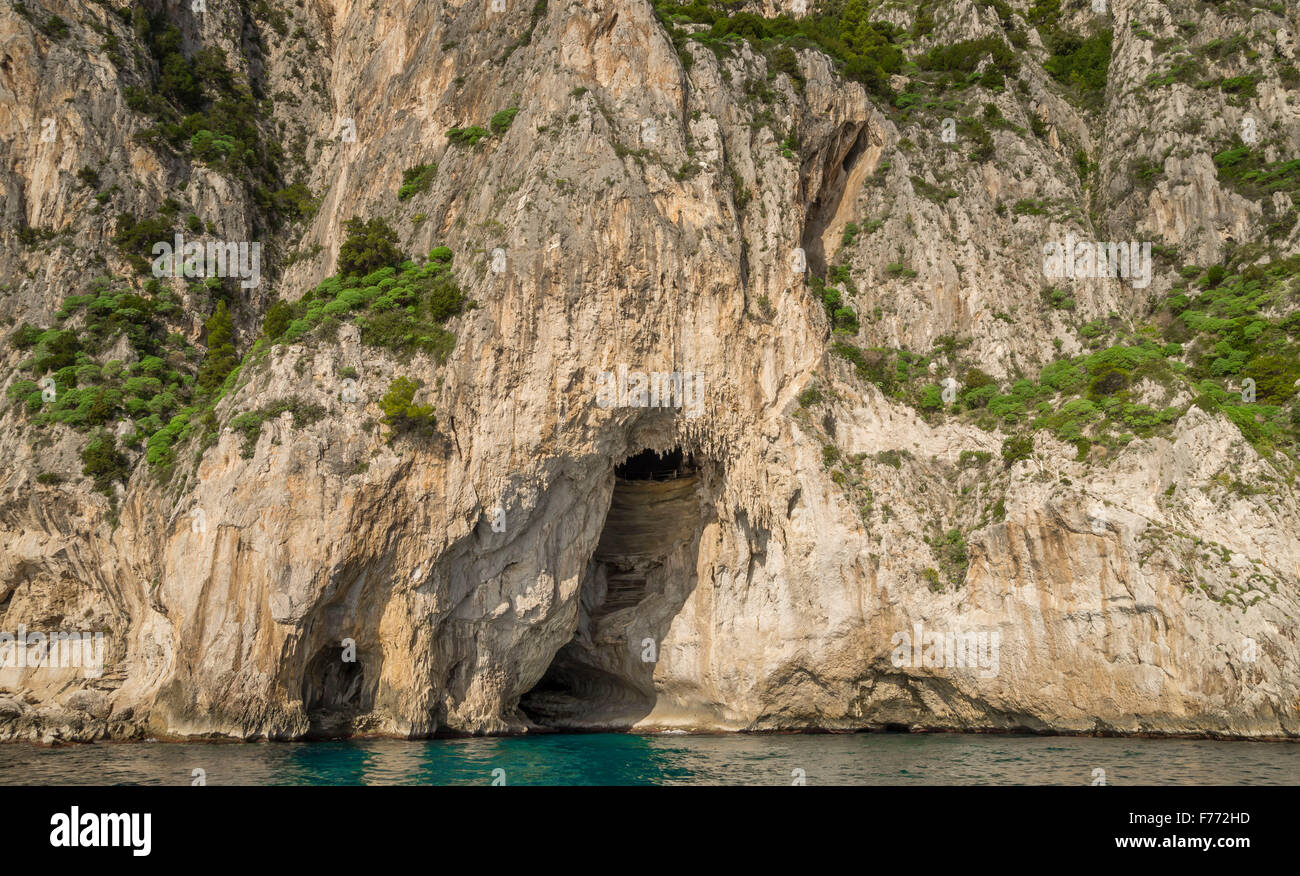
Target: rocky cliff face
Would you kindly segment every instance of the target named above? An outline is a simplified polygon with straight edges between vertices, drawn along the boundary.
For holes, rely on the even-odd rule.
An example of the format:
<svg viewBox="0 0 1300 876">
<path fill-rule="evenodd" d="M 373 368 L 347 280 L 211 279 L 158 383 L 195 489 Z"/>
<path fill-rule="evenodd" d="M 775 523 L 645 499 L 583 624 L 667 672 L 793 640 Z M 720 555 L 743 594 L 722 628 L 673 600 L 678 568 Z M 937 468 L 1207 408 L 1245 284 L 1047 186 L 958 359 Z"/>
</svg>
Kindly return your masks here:
<svg viewBox="0 0 1300 876">
<path fill-rule="evenodd" d="M 751 729 L 903 727 L 1292 737 L 1300 733 L 1300 512 L 1296 491 L 1296 168 L 1300 131 L 1294 8 L 1118 0 L 1101 14 L 1085 3 L 811 4 L 844 25 L 852 51 L 813 38 L 760 39 L 784 6 L 751 4 L 750 30 L 644 1 L 246 4 L 125 12 L 114 3 L 41 0 L 0 16 L 0 101 L 5 412 L 0 423 L 0 630 L 104 632 L 104 672 L 91 679 L 78 667 L 0 667 L 0 737 L 22 739 L 517 732 L 540 727 Z M 377 343 L 393 268 L 321 310 L 355 218 L 385 217 L 399 252 L 456 284 L 472 302 L 412 341 Z M 195 240 L 260 242 L 263 282 L 153 280 L 138 262 L 177 230 Z M 1045 245 L 1066 240 L 1154 243 L 1150 277 L 1044 277 Z M 636 373 L 678 375 L 677 405 L 638 405 Z M 414 379 L 433 416 L 392 406 L 398 379 Z M 845 63 L 876 33 L 875 67 Z M 288 328 L 267 318 L 277 298 L 291 306 Z"/>
</svg>

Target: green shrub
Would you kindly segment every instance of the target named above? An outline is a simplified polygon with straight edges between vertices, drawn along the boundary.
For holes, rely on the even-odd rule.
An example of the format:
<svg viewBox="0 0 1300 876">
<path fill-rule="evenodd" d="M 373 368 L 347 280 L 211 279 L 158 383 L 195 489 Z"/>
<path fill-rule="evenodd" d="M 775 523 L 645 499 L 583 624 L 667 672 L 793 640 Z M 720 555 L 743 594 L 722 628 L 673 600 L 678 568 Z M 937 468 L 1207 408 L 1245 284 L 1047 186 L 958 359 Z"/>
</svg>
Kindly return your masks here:
<svg viewBox="0 0 1300 876">
<path fill-rule="evenodd" d="M 66 38 L 69 33 L 69 28 L 66 21 L 57 15 L 50 15 L 40 28 L 42 32 L 51 38 L 57 41 Z"/>
<path fill-rule="evenodd" d="M 34 347 L 42 335 L 41 329 L 28 323 L 24 323 L 10 335 L 9 343 L 12 348 L 18 350 L 25 350 Z"/>
<path fill-rule="evenodd" d="M 112 484 L 119 481 L 124 482 L 129 478 L 130 470 L 126 457 L 117 449 L 115 440 L 111 433 L 105 431 L 97 434 L 82 451 L 82 458 L 84 465 L 83 474 L 92 478 L 96 489 L 108 495 L 112 496 Z"/>
<path fill-rule="evenodd" d="M 208 349 L 197 376 L 197 384 L 201 389 L 212 392 L 221 386 L 230 372 L 239 364 L 239 356 L 233 342 L 233 323 L 224 301 L 218 301 L 217 307 L 212 315 L 205 323 Z"/>
<path fill-rule="evenodd" d="M 969 564 L 967 543 L 959 529 L 951 529 L 944 533 L 936 546 L 936 552 L 942 569 L 948 583 L 955 587 L 960 586 L 964 579 Z"/>
<path fill-rule="evenodd" d="M 1022 435 L 1013 435 L 1005 439 L 1002 445 L 1001 454 L 1005 464 L 1009 467 L 1018 461 L 1031 458 L 1033 454 L 1034 445 L 1031 437 Z"/>
<path fill-rule="evenodd" d="M 989 36 L 945 46 L 937 46 L 917 58 L 916 63 L 922 70 L 941 71 L 956 74 L 969 74 L 975 71 L 985 57 L 991 57 L 993 69 L 1007 76 L 1016 76 L 1019 71 L 1019 62 L 1014 52 L 1000 36 Z"/>
<path fill-rule="evenodd" d="M 315 212 L 319 205 L 319 201 L 312 193 L 306 184 L 301 181 L 296 181 L 290 185 L 274 192 L 271 197 L 272 203 L 276 212 L 295 219 L 309 219 Z"/>
<path fill-rule="evenodd" d="M 846 77 L 863 83 L 868 91 L 887 100 L 893 100 L 888 77 L 901 71 L 905 59 L 897 43 L 907 32 L 889 22 L 869 20 L 876 10 L 870 0 L 851 0 L 816 6 L 806 15 L 796 18 L 783 15 L 770 20 L 746 11 L 733 11 L 737 4 L 697 0 L 684 6 L 673 0 L 654 0 L 656 12 L 668 31 L 684 66 L 691 64 L 691 54 L 683 48 L 688 40 L 699 41 L 719 54 L 730 51 L 736 40 L 747 40 L 760 52 L 770 56 L 773 74 L 783 72 L 790 74 L 797 90 L 801 87 L 791 49 L 811 44 L 826 53 L 838 63 Z M 708 25 L 708 29 L 693 33 L 677 29 L 677 21 Z"/>
<path fill-rule="evenodd" d="M 242 413 L 231 419 L 226 427 L 242 436 L 241 457 L 246 459 L 253 457 L 262 426 L 268 420 L 277 418 L 286 412 L 292 413 L 295 428 L 302 428 L 323 418 L 327 412 L 321 405 L 309 404 L 294 395 L 253 411 Z"/>
<path fill-rule="evenodd" d="M 1103 30 L 1086 38 L 1062 32 L 1053 32 L 1046 41 L 1051 53 L 1043 68 L 1056 80 L 1076 90 L 1088 105 L 1098 105 L 1106 86 L 1112 50 L 1112 30 Z"/>
<path fill-rule="evenodd" d="M 447 131 L 446 135 L 450 143 L 459 146 L 475 147 L 482 140 L 490 136 L 490 131 L 477 125 L 466 128 L 453 127 Z"/>
<path fill-rule="evenodd" d="M 282 337 L 288 329 L 292 319 L 293 307 L 286 302 L 276 299 L 268 309 L 263 321 L 263 333 L 266 338 L 273 341 Z"/>
<path fill-rule="evenodd" d="M 399 376 L 393 380 L 379 403 L 380 408 L 383 413 L 382 422 L 390 428 L 389 436 L 390 440 L 398 435 L 419 432 L 431 432 L 436 422 L 433 407 L 414 404 L 414 395 L 421 386 L 420 381 L 403 376 Z"/>
<path fill-rule="evenodd" d="M 489 122 L 489 126 L 493 135 L 500 136 L 504 134 L 510 127 L 518 111 L 518 107 L 511 107 L 497 112 L 491 118 Z"/>
<path fill-rule="evenodd" d="M 918 402 L 919 410 L 930 412 L 939 410 L 943 408 L 942 392 L 939 386 L 932 384 L 925 386 Z"/>
<path fill-rule="evenodd" d="M 379 268 L 398 265 L 402 260 L 402 255 L 396 246 L 397 235 L 384 219 L 376 217 L 366 222 L 355 216 L 345 223 L 346 238 L 340 248 L 338 261 L 340 273 L 346 276 L 363 276 Z"/>
<path fill-rule="evenodd" d="M 428 164 L 419 164 L 404 171 L 402 184 L 398 191 L 398 200 L 406 200 L 417 194 L 428 190 L 432 184 L 436 175 L 437 163 Z"/>
<path fill-rule="evenodd" d="M 171 241 L 173 225 L 163 218 L 153 217 L 137 221 L 132 213 L 124 212 L 117 216 L 116 231 L 112 239 L 113 243 L 140 273 L 148 273 L 151 263 L 144 255 L 151 252 L 153 244 L 160 241 Z"/>
</svg>

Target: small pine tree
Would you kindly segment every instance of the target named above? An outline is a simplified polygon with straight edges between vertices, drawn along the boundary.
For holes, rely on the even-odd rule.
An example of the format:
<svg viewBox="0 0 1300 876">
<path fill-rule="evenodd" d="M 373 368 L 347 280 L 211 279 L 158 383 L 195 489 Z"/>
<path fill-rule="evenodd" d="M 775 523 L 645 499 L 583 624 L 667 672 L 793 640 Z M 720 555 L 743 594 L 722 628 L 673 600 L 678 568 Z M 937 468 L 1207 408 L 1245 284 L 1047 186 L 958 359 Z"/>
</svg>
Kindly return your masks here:
<svg viewBox="0 0 1300 876">
<path fill-rule="evenodd" d="M 234 334 L 233 323 L 224 301 L 218 301 L 217 308 L 205 324 L 208 348 L 207 353 L 200 367 L 197 379 L 198 386 L 203 390 L 210 392 L 220 387 L 229 373 L 240 361 L 233 343 Z"/>
<path fill-rule="evenodd" d="M 347 237 L 340 248 L 338 262 L 339 272 L 347 276 L 363 276 L 383 267 L 397 265 L 403 260 L 402 252 L 396 247 L 397 235 L 384 219 L 377 218 L 366 221 L 354 216 L 345 223 Z"/>
<path fill-rule="evenodd" d="M 263 333 L 269 340 L 275 340 L 283 336 L 287 330 L 292 318 L 292 307 L 286 302 L 277 300 L 269 307 L 263 322 Z"/>
</svg>

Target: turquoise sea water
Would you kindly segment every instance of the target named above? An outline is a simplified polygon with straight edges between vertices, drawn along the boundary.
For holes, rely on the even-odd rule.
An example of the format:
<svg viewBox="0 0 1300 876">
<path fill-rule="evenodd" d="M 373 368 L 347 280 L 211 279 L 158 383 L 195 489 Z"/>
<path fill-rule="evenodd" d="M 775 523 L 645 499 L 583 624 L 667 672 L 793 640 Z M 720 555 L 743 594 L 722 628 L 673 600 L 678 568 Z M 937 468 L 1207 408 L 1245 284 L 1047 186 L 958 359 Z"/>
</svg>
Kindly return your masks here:
<svg viewBox="0 0 1300 876">
<path fill-rule="evenodd" d="M 789 785 L 802 778 L 807 784 L 1091 785 L 1103 769 L 1106 784 L 1205 785 L 1300 784 L 1300 744 L 1211 741 L 940 734 L 771 735 L 690 736 L 686 735 L 559 734 L 509 738 L 414 741 L 378 740 L 296 743 L 109 743 L 40 748 L 25 744 L 0 744 L 0 785 L 123 784 L 188 785 L 199 768 L 209 784 L 298 785 L 491 785 L 494 781 L 511 785 Z"/>
</svg>

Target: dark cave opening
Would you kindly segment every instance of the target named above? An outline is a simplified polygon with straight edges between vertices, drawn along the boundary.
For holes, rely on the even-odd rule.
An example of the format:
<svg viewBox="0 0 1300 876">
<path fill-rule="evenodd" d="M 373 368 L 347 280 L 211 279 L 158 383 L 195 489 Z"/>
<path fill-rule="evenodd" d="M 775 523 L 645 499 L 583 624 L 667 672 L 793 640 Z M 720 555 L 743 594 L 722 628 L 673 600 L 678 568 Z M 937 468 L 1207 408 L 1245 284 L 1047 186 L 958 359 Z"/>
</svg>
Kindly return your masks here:
<svg viewBox="0 0 1300 876">
<path fill-rule="evenodd" d="M 648 449 L 628 458 L 615 467 L 615 479 L 627 481 L 650 480 L 667 480 L 694 475 L 695 469 L 693 457 L 686 453 L 679 447 L 665 453 L 661 453 Z"/>
<path fill-rule="evenodd" d="M 352 731 L 352 723 L 356 716 L 369 709 L 365 694 L 365 674 L 361 659 L 344 659 L 352 655 L 341 646 L 327 646 L 319 650 L 309 663 L 303 681 L 302 698 L 313 735 L 339 735 Z"/>
<path fill-rule="evenodd" d="M 836 143 L 826 155 L 822 169 L 821 189 L 807 210 L 805 227 L 801 237 L 801 245 L 805 251 L 809 271 L 814 275 L 825 279 L 827 271 L 827 258 L 822 236 L 838 211 L 845 194 L 846 185 L 855 165 L 868 148 L 870 138 L 866 124 L 845 122 L 838 131 Z"/>
<path fill-rule="evenodd" d="M 657 650 L 672 621 L 695 586 L 699 537 L 705 504 L 698 469 L 693 455 L 678 447 L 666 452 L 644 449 L 615 466 L 614 486 L 601 535 L 583 578 L 576 629 L 570 641 L 558 651 L 541 679 L 519 701 L 520 710 L 536 725 L 556 729 L 625 729 L 650 712 L 656 701 L 654 678 Z"/>
</svg>

